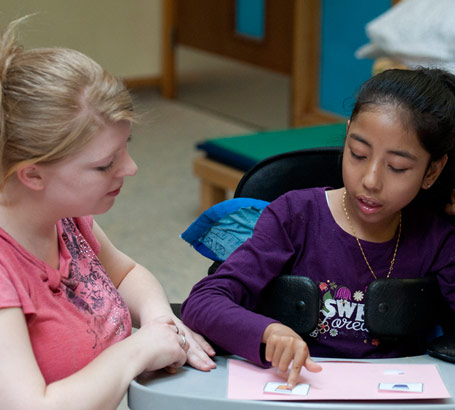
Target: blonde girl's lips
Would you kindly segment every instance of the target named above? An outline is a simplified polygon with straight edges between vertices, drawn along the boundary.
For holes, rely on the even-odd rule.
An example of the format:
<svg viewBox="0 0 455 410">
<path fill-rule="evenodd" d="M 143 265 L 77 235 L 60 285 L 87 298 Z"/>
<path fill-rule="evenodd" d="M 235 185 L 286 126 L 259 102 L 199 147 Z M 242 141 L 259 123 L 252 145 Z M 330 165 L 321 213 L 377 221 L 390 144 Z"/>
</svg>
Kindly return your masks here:
<svg viewBox="0 0 455 410">
<path fill-rule="evenodd" d="M 117 196 L 120 192 L 121 191 L 121 187 L 119 187 L 119 188 L 115 190 L 108 193 L 107 195 L 109 196 L 113 196 L 113 197 Z"/>
</svg>

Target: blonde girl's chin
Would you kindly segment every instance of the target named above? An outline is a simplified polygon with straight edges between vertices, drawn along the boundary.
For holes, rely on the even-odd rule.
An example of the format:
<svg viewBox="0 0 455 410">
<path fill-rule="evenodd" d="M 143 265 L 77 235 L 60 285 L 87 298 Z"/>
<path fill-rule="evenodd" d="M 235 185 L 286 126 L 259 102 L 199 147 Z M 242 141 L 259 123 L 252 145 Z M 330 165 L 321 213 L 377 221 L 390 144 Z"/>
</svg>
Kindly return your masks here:
<svg viewBox="0 0 455 410">
<path fill-rule="evenodd" d="M 78 216 L 95 215 L 101 215 L 107 213 L 113 206 L 116 198 L 112 198 L 108 201 L 107 201 L 103 204 L 95 208 L 88 212 L 85 212 L 84 215 L 80 215 Z"/>
<path fill-rule="evenodd" d="M 93 215 L 99 215 L 107 213 L 113 206 L 115 201 L 115 199 L 113 199 L 111 203 L 93 213 Z"/>
</svg>

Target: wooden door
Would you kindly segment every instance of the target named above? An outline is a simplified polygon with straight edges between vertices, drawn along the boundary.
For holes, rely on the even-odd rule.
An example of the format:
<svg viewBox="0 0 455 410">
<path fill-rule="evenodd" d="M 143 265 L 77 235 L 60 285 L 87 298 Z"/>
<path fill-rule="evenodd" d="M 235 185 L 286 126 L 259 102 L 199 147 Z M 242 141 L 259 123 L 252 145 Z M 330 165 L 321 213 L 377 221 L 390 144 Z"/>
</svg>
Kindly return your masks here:
<svg viewBox="0 0 455 410">
<path fill-rule="evenodd" d="M 177 93 L 174 48 L 178 43 L 217 54 L 233 58 L 289 75 L 291 79 L 290 97 L 291 101 L 290 126 L 296 126 L 339 121 L 341 117 L 320 111 L 318 104 L 320 21 L 320 0 L 265 0 L 265 34 L 263 39 L 250 39 L 235 32 L 236 0 L 163 0 L 163 60 L 162 93 L 166 98 L 174 98 Z"/>
<path fill-rule="evenodd" d="M 265 33 L 263 38 L 252 38 L 239 34 L 236 30 L 236 2 L 232 0 L 182 0 L 177 2 L 176 14 L 177 24 L 176 38 L 178 43 L 188 46 L 235 59 L 287 74 L 291 72 L 293 24 L 291 24 L 293 15 L 292 0 L 266 0 L 264 13 Z"/>
</svg>

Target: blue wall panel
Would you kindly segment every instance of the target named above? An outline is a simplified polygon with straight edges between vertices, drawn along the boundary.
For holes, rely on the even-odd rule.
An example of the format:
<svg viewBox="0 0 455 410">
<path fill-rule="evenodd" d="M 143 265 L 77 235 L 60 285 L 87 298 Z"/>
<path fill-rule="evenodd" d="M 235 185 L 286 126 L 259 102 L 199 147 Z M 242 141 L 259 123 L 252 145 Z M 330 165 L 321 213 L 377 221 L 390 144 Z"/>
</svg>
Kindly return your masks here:
<svg viewBox="0 0 455 410">
<path fill-rule="evenodd" d="M 263 41 L 265 33 L 265 0 L 236 0 L 236 5 L 235 9 L 236 16 L 235 29 L 237 34 Z"/>
<path fill-rule="evenodd" d="M 354 100 L 354 96 L 360 85 L 371 76 L 373 61 L 369 59 L 361 60 L 356 59 L 354 54 L 357 48 L 367 43 L 368 39 L 365 32 L 365 24 L 372 20 L 390 8 L 392 0 L 322 0 L 321 48 L 321 54 L 319 104 L 322 109 L 345 116 L 349 116 Z"/>
</svg>

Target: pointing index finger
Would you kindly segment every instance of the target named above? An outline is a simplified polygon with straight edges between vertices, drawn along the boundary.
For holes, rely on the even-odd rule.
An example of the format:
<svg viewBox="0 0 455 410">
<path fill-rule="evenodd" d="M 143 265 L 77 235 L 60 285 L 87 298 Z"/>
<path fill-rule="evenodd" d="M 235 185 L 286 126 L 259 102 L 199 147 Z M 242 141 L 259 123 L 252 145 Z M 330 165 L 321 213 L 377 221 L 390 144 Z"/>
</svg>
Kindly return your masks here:
<svg viewBox="0 0 455 410">
<path fill-rule="evenodd" d="M 306 357 L 303 352 L 299 351 L 301 352 L 297 352 L 293 360 L 291 365 L 290 372 L 287 383 L 288 388 L 292 389 L 296 386 L 304 361 Z"/>
</svg>

